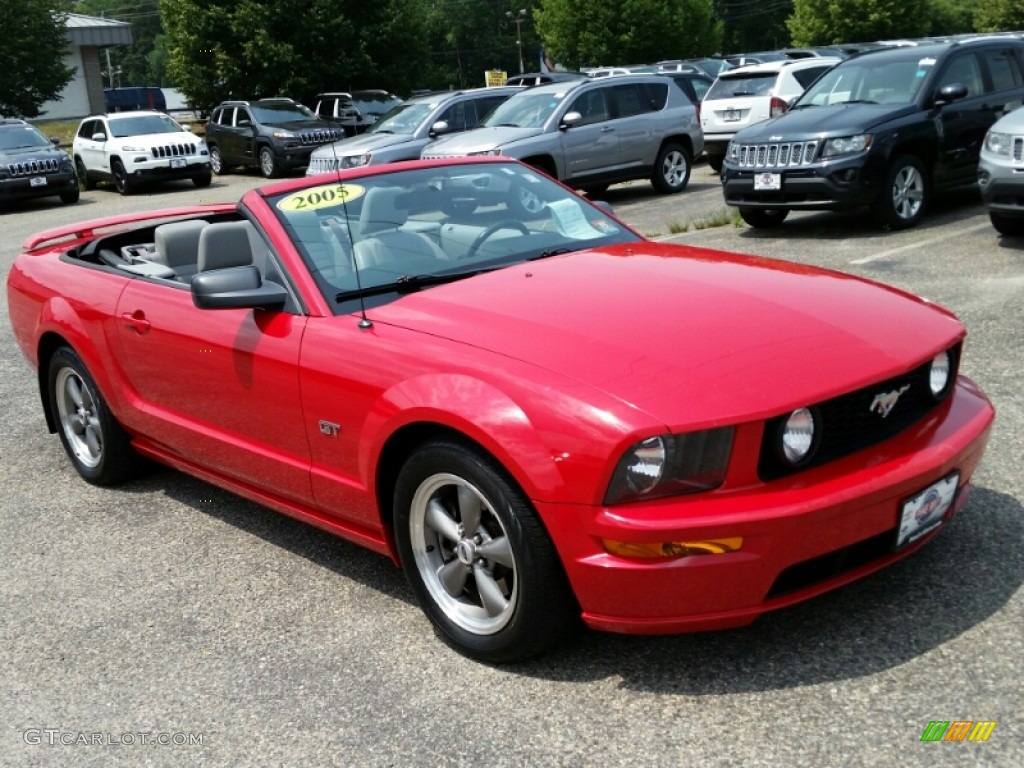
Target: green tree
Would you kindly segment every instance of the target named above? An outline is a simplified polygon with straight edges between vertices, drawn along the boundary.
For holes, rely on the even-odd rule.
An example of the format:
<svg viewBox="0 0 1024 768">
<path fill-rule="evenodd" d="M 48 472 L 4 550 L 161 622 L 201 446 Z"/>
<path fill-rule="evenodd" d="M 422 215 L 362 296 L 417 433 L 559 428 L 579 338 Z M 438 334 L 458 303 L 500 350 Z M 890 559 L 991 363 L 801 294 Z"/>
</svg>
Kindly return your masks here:
<svg viewBox="0 0 1024 768">
<path fill-rule="evenodd" d="M 75 70 L 66 66 L 63 61 L 70 45 L 66 24 L 69 5 L 63 0 L 0 0 L 0 17 L 5 20 L 0 37 L 0 60 L 4 65 L 0 85 L 0 115 L 29 118 L 38 117 L 43 103 L 55 99 L 71 80 Z"/>
<path fill-rule="evenodd" d="M 360 0 L 160 0 L 167 40 L 168 71 L 177 86 L 194 105 L 206 110 L 225 98 L 249 98 L 286 95 L 305 100 L 320 91 L 372 87 L 386 88 L 402 93 L 412 87 L 427 56 L 423 0 L 382 0 L 373 3 Z"/>
<path fill-rule="evenodd" d="M 974 14 L 981 3 L 977 0 L 932 0 L 932 8 L 930 14 L 932 21 L 930 34 L 937 35 L 944 35 L 966 33 L 975 31 L 974 20 Z M 987 4 L 991 0 L 982 0 Z"/>
<path fill-rule="evenodd" d="M 1019 0 L 986 0 L 977 3 L 974 19 L 977 30 L 986 32 L 1001 31 L 1024 30 L 1024 4 Z"/>
<path fill-rule="evenodd" d="M 792 45 L 818 45 L 900 38 L 922 37 L 931 33 L 931 12 L 933 0 L 793 0 L 793 13 L 787 22 L 792 38 Z"/>
<path fill-rule="evenodd" d="M 534 27 L 531 4 L 527 2 L 517 3 L 513 9 L 503 3 L 483 0 L 421 0 L 426 10 L 428 43 L 430 48 L 430 67 L 421 71 L 421 86 L 463 88 L 484 85 L 484 71 L 497 69 L 512 73 L 519 73 L 518 45 L 516 40 L 521 40 L 525 71 L 534 71 L 538 68 L 537 57 L 539 44 Z M 521 8 L 526 14 L 518 15 Z M 517 28 L 516 19 L 521 21 Z"/>
<path fill-rule="evenodd" d="M 700 56 L 714 53 L 721 48 L 722 24 L 713 14 L 712 0 L 627 0 L 581 4 L 576 0 L 543 0 L 534 13 L 537 30 L 552 58 L 574 68 L 589 65 L 647 63 L 661 59 Z"/>
<path fill-rule="evenodd" d="M 777 49 L 789 46 L 790 34 L 785 22 L 792 10 L 793 0 L 714 0 L 715 15 L 722 19 L 723 27 L 722 53 L 735 53 Z"/>
</svg>

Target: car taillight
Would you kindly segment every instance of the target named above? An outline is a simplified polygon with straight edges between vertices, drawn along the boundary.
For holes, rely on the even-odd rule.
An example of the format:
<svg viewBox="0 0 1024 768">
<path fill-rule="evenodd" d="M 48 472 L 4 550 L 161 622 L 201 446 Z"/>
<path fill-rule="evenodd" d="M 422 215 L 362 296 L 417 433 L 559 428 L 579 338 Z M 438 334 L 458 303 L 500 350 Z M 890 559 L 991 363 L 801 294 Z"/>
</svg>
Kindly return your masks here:
<svg viewBox="0 0 1024 768">
<path fill-rule="evenodd" d="M 787 111 L 788 106 L 785 101 L 777 97 L 772 97 L 770 103 L 770 117 L 776 117 Z"/>
</svg>

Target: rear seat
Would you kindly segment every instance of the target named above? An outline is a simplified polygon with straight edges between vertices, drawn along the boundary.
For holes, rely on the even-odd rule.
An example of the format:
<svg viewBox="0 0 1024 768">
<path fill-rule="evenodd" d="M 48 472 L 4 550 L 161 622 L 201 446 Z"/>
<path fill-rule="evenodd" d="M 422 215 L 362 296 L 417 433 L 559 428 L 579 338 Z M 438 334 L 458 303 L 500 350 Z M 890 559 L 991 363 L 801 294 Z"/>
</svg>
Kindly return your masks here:
<svg viewBox="0 0 1024 768">
<path fill-rule="evenodd" d="M 197 271 L 200 233 L 210 223 L 204 220 L 188 220 L 165 223 L 155 228 L 154 234 L 155 252 L 152 256 L 152 261 L 168 266 L 173 270 L 178 279 L 188 282 Z"/>
</svg>

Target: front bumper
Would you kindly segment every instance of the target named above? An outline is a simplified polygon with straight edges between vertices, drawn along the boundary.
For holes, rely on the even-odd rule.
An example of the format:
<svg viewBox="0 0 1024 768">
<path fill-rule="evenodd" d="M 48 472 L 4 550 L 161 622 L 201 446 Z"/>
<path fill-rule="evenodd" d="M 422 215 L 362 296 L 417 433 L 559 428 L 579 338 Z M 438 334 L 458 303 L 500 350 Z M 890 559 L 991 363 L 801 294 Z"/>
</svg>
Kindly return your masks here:
<svg viewBox="0 0 1024 768">
<path fill-rule="evenodd" d="M 726 160 L 722 169 L 723 191 L 726 204 L 735 207 L 798 210 L 843 210 L 873 205 L 882 189 L 882 166 L 859 155 L 811 165 L 788 168 L 741 168 Z M 764 173 L 775 173 L 781 176 L 781 189 L 771 191 L 755 190 L 755 178 Z"/>
<path fill-rule="evenodd" d="M 162 181 L 192 178 L 197 175 L 212 172 L 208 157 L 201 160 L 191 159 L 177 167 L 172 167 L 172 161 L 168 159 L 153 161 L 149 159 L 142 163 L 137 162 L 127 165 L 126 170 L 132 179 L 143 181 Z"/>
<path fill-rule="evenodd" d="M 957 514 L 968 500 L 971 477 L 984 452 L 995 410 L 974 383 L 962 377 L 949 400 L 929 416 L 885 443 L 796 475 L 770 483 L 726 482 L 718 491 L 619 507 L 593 507 L 563 504 L 536 504 L 559 551 L 588 626 L 606 631 L 653 634 L 728 628 L 746 625 L 765 612 L 795 604 L 865 576 L 917 550 L 936 533 L 931 533 L 896 551 L 895 547 L 901 504 L 922 490 L 958 470 L 959 480 L 956 496 L 943 520 Z M 699 541 L 742 536 L 742 549 L 730 553 L 649 560 L 631 559 L 607 553 L 601 539 L 631 542 Z M 747 425 L 745 429 L 760 431 L 760 425 Z"/>
<path fill-rule="evenodd" d="M 979 167 L 979 186 L 983 201 L 990 211 L 1006 216 L 1020 217 L 1024 218 L 1024 167 L 1008 168 L 989 166 L 983 163 Z"/>
<path fill-rule="evenodd" d="M 54 196 L 78 189 L 78 179 L 73 171 L 40 174 L 34 177 L 25 176 L 11 177 L 0 179 L 0 201 L 9 201 L 23 199 L 34 199 L 43 197 Z M 32 178 L 43 178 L 46 183 L 32 182 Z"/>
</svg>

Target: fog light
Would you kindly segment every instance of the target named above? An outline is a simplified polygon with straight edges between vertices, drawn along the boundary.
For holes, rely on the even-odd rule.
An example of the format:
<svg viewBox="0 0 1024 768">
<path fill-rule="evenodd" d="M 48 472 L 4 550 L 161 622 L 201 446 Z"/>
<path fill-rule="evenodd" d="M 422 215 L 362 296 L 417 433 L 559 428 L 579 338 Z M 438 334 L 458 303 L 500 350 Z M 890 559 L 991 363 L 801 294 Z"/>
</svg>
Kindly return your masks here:
<svg viewBox="0 0 1024 768">
<path fill-rule="evenodd" d="M 811 411 L 807 408 L 801 408 L 792 412 L 782 427 L 781 436 L 781 446 L 784 457 L 790 464 L 796 466 L 803 462 L 810 454 L 815 442 L 815 420 Z"/>
<path fill-rule="evenodd" d="M 606 539 L 601 539 L 605 549 L 611 554 L 629 558 L 641 559 L 664 558 L 677 558 L 704 555 L 725 554 L 741 550 L 743 543 L 743 537 L 728 537 L 726 538 L 690 541 L 652 542 L 624 542 Z"/>
<path fill-rule="evenodd" d="M 929 385 L 932 396 L 938 399 L 944 395 L 950 381 L 951 360 L 949 350 L 937 354 L 932 360 L 929 375 Z"/>
</svg>

